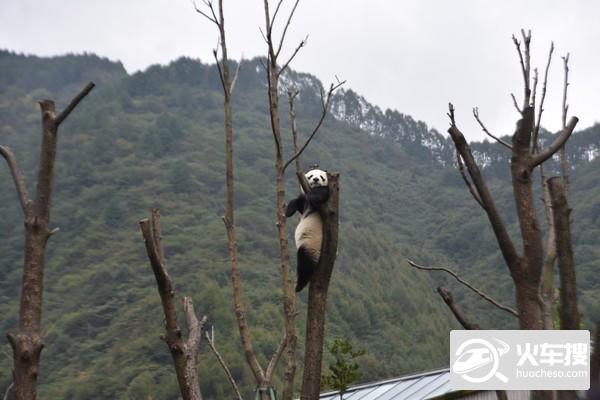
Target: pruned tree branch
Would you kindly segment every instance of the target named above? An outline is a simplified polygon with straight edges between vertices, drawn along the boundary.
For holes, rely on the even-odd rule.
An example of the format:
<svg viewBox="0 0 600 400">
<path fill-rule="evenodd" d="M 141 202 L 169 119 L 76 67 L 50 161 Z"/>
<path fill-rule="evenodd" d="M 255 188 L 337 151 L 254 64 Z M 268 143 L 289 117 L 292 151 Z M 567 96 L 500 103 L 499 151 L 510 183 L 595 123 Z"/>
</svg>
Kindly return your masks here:
<svg viewBox="0 0 600 400">
<path fill-rule="evenodd" d="M 552 144 L 546 149 L 542 150 L 531 158 L 531 169 L 539 165 L 554 155 L 566 142 L 569 138 L 573 132 L 578 121 L 578 117 L 572 117 L 569 122 Z"/>
<path fill-rule="evenodd" d="M 454 118 L 454 107 L 450 102 L 448 115 L 450 115 L 451 125 L 448 131 L 454 143 L 456 148 L 466 165 L 470 176 L 485 210 L 495 235 L 504 258 L 512 273 L 515 273 L 514 266 L 519 264 L 519 257 L 514 245 L 506 229 L 505 225 L 496 208 L 494 200 L 476 163 L 470 148 L 461 132 L 456 125 Z"/>
<path fill-rule="evenodd" d="M 459 307 L 454 300 L 452 294 L 448 290 L 441 286 L 437 288 L 438 295 L 439 294 L 450 309 L 453 314 L 459 323 L 467 330 L 477 330 L 481 329 L 479 325 L 474 323 L 469 322 Z"/>
<path fill-rule="evenodd" d="M 217 350 L 214 344 L 214 338 L 206 331 L 205 336 L 211 350 L 216 357 L 220 365 L 224 371 L 234 391 L 237 400 L 242 400 L 242 396 L 236 383 L 234 378 L 221 355 Z"/>
<path fill-rule="evenodd" d="M 55 124 L 58 126 L 63 122 L 81 101 L 82 99 L 88 95 L 95 86 L 94 82 L 89 82 L 80 92 L 75 98 L 73 98 L 67 107 L 56 117 Z"/>
<path fill-rule="evenodd" d="M 492 304 L 498 308 L 511 314 L 516 317 L 518 317 L 518 312 L 508 306 L 506 306 L 493 299 L 493 298 L 463 279 L 451 269 L 443 267 L 435 267 L 423 266 L 416 263 L 409 259 L 406 259 L 409 265 L 417 269 L 429 271 L 442 271 L 447 273 L 454 277 L 457 281 L 465 286 L 474 292 L 482 298 Z"/>
<path fill-rule="evenodd" d="M 13 152 L 9 148 L 4 146 L 0 146 L 0 153 L 5 159 L 9 167 L 16 189 L 18 196 L 23 212 L 24 216 L 27 216 L 28 212 L 28 205 L 30 202 L 29 196 L 24 178 L 22 173 L 18 165 L 15 157 Z"/>
<path fill-rule="evenodd" d="M 484 132 L 489 136 L 495 140 L 502 145 L 508 148 L 508 149 L 512 149 L 512 146 L 503 140 L 496 136 L 490 133 L 481 120 L 479 116 L 479 111 L 477 107 L 473 107 L 473 114 L 476 120 L 479 124 Z"/>
</svg>

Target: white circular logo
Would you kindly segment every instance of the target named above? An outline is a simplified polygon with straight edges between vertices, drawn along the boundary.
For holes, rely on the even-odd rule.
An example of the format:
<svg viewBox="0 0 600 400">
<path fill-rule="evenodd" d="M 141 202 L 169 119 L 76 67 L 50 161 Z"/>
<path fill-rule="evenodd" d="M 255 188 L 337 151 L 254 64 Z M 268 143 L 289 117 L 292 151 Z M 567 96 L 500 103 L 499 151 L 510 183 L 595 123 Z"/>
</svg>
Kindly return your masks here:
<svg viewBox="0 0 600 400">
<path fill-rule="evenodd" d="M 504 383 L 508 382 L 508 378 L 498 371 L 500 357 L 507 353 L 510 348 L 507 343 L 495 338 L 494 339 L 501 347 L 497 347 L 488 341 L 483 339 L 475 338 L 463 342 L 458 348 L 455 353 L 456 359 L 452 366 L 453 372 L 459 374 L 467 381 L 473 383 L 480 383 L 488 381 L 494 376 Z"/>
</svg>

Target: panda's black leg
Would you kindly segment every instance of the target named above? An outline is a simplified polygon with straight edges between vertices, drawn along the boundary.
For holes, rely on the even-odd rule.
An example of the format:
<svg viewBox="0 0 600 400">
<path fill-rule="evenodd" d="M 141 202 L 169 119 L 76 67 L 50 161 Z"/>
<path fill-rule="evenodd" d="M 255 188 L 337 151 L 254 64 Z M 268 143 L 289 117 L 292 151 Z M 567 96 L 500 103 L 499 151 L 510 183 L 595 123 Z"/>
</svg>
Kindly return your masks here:
<svg viewBox="0 0 600 400">
<path fill-rule="evenodd" d="M 310 254 L 302 247 L 297 250 L 297 284 L 295 290 L 296 292 L 300 292 L 309 282 L 312 275 L 316 267 L 316 264 Z"/>
</svg>

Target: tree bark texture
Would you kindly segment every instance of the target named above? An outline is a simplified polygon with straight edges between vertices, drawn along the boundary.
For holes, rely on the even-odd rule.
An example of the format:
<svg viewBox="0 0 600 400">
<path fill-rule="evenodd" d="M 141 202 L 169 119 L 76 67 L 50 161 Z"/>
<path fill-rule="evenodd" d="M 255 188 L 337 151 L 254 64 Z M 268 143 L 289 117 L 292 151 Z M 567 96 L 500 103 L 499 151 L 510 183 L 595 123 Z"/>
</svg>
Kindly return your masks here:
<svg viewBox="0 0 600 400">
<path fill-rule="evenodd" d="M 558 264 L 560 283 L 560 328 L 570 330 L 580 329 L 580 317 L 577 305 L 577 296 L 575 263 L 573 254 L 570 224 L 570 216 L 571 210 L 569 207 L 567 197 L 567 186 L 564 178 L 559 177 L 555 177 L 548 180 L 552 203 L 555 229 L 556 233 L 556 247 L 558 258 Z"/>
<path fill-rule="evenodd" d="M 328 200 L 319 211 L 323 223 L 323 240 L 319 264 L 311 279 L 309 288 L 304 366 L 301 400 L 314 400 L 319 399 L 321 376 L 327 296 L 330 281 L 337 253 L 338 239 L 339 209 L 339 193 L 340 189 L 339 174 L 335 173 L 328 173 L 330 196 Z"/>
<path fill-rule="evenodd" d="M 94 83 L 89 83 L 70 103 L 65 110 L 57 115 L 55 104 L 52 100 L 44 100 L 40 102 L 42 121 L 42 141 L 38 168 L 36 196 L 33 200 L 29 198 L 23 176 L 16 163 L 15 157 L 9 149 L 0 146 L 0 154 L 7 160 L 24 214 L 25 234 L 25 250 L 19 316 L 19 328 L 17 333 L 8 333 L 7 337 L 13 350 L 14 368 L 13 373 L 15 400 L 34 400 L 37 395 L 36 387 L 41 353 L 43 345 L 41 326 L 45 256 L 46 244 L 53 232 L 49 229 L 51 202 L 59 125 L 63 122 L 79 103 L 94 87 Z"/>
</svg>

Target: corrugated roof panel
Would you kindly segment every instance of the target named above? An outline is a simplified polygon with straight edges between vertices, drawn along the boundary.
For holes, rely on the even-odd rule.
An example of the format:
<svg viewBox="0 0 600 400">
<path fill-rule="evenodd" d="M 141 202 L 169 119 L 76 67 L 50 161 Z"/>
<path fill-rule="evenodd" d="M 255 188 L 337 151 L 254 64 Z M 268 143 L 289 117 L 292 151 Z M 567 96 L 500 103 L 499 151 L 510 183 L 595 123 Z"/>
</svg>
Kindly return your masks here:
<svg viewBox="0 0 600 400">
<path fill-rule="evenodd" d="M 428 394 L 427 397 L 428 399 L 443 395 L 452 391 L 449 379 L 448 377 L 448 381 L 447 381 L 441 386 L 434 391 Z"/>
<path fill-rule="evenodd" d="M 411 398 L 412 395 L 428 385 L 439 377 L 439 375 L 430 375 L 423 377 L 413 385 L 412 385 L 407 388 L 403 392 L 399 393 L 395 400 L 398 399 L 402 399 L 402 400 Z"/>
<path fill-rule="evenodd" d="M 422 400 L 430 398 L 429 394 L 434 391 L 441 386 L 444 385 L 449 378 L 442 374 L 436 376 L 434 375 L 430 381 L 425 385 L 419 389 L 408 396 L 402 399 L 409 400 Z"/>
<path fill-rule="evenodd" d="M 352 400 L 372 400 L 376 399 L 381 395 L 391 389 L 395 384 L 393 383 L 389 383 L 378 386 L 373 390 L 368 391 L 364 389 L 357 392 L 358 396 L 350 398 L 348 399 Z"/>
<path fill-rule="evenodd" d="M 436 371 L 383 381 L 360 385 L 353 388 L 349 388 L 344 396 L 344 400 L 426 400 L 452 391 L 450 387 L 449 376 L 449 369 L 445 369 Z M 329 392 L 320 397 L 321 400 L 339 400 L 339 394 L 336 392 Z"/>
<path fill-rule="evenodd" d="M 414 379 L 409 379 L 397 382 L 393 389 L 385 393 L 380 397 L 376 400 L 390 400 L 397 399 L 398 394 L 404 391 L 410 387 L 418 382 L 422 378 L 412 378 Z"/>
</svg>

